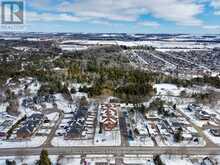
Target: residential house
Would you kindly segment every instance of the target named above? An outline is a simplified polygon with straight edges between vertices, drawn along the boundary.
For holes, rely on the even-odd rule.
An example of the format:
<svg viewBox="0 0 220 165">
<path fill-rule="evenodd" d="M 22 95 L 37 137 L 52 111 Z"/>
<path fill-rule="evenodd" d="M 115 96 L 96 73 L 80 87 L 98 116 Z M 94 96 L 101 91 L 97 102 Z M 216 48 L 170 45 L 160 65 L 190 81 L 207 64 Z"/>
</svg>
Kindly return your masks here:
<svg viewBox="0 0 220 165">
<path fill-rule="evenodd" d="M 41 104 L 46 102 L 49 103 L 53 103 L 55 100 L 55 96 L 51 95 L 48 95 L 44 96 L 34 96 L 33 98 L 29 97 L 23 100 L 22 105 L 23 106 L 27 108 L 35 106 L 33 105 L 35 104 Z"/>
<path fill-rule="evenodd" d="M 31 107 L 32 107 L 34 103 L 32 98 L 29 97 L 29 98 L 24 99 L 22 102 L 22 106 L 26 108 Z"/>
<path fill-rule="evenodd" d="M 68 124 L 64 138 L 65 139 L 67 140 L 72 139 L 80 138 L 82 134 L 83 130 L 84 131 L 86 123 L 85 122 L 88 115 L 88 109 L 85 107 L 79 107 L 77 111 L 73 113 L 73 117 L 72 119 Z"/>
<path fill-rule="evenodd" d="M 5 120 L 2 122 L 0 122 L 0 139 L 5 139 L 7 137 L 9 129 L 10 129 L 13 124 L 13 121 L 11 120 Z"/>
<path fill-rule="evenodd" d="M 31 138 L 31 137 L 40 126 L 42 124 L 44 119 L 44 116 L 45 115 L 41 114 L 35 113 L 37 114 L 32 114 L 31 116 L 26 119 L 26 121 L 25 121 L 20 129 L 18 129 L 16 135 L 17 135 L 17 139 L 26 139 Z"/>
<path fill-rule="evenodd" d="M 108 103 L 110 104 L 105 104 L 101 105 L 100 123 L 104 129 L 106 131 L 110 131 L 116 127 L 118 123 L 118 106 L 116 104 L 112 104 Z"/>
</svg>

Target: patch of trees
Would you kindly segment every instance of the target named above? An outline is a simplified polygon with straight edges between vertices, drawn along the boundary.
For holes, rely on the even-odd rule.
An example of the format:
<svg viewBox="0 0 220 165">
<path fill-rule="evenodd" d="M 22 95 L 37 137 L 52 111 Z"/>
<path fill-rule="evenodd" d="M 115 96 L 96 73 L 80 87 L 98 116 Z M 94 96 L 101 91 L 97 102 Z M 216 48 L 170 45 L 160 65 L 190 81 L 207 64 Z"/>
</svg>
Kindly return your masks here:
<svg viewBox="0 0 220 165">
<path fill-rule="evenodd" d="M 19 103 L 18 99 L 13 99 L 15 100 L 10 100 L 9 102 L 9 106 L 7 106 L 6 110 L 8 114 L 13 116 L 17 116 L 21 113 L 18 111 Z"/>
<path fill-rule="evenodd" d="M 14 92 L 13 92 L 8 88 L 5 93 L 7 101 L 13 100 L 16 99 L 16 96 Z"/>
<path fill-rule="evenodd" d="M 157 111 L 158 109 L 158 112 L 163 110 L 164 108 L 165 101 L 164 101 L 159 98 L 157 98 L 151 102 L 148 108 L 148 110 L 156 110 Z"/>
<path fill-rule="evenodd" d="M 86 73 L 88 77 L 92 78 L 91 82 L 93 82 L 93 86 L 88 88 L 89 87 L 84 86 L 79 88 L 79 92 L 83 92 L 88 93 L 90 97 L 98 96 L 102 94 L 106 90 L 111 91 L 115 96 L 120 98 L 128 102 L 132 102 L 137 103 L 146 98 L 146 96 L 152 96 L 155 92 L 151 84 L 154 80 L 155 74 L 139 70 L 129 70 L 122 68 L 112 67 L 114 68 L 98 67 L 90 62 L 88 69 L 89 71 L 91 71 Z M 74 75 L 72 76 L 80 75 L 80 71 L 79 68 L 75 68 L 73 67 L 68 69 L 68 75 Z"/>
<path fill-rule="evenodd" d="M 217 77 L 213 77 L 207 76 L 194 78 L 190 80 L 174 78 L 172 77 L 168 77 L 168 76 L 164 78 L 163 82 L 175 84 L 178 86 L 187 87 L 194 85 L 208 85 L 218 88 L 220 88 L 220 78 L 216 76 Z"/>
<path fill-rule="evenodd" d="M 147 111 L 146 107 L 142 104 L 135 104 L 134 107 L 133 112 L 135 110 L 144 114 L 146 111 L 147 113 Z"/>
<path fill-rule="evenodd" d="M 62 93 L 66 90 L 63 88 L 65 88 L 60 81 L 52 81 L 47 83 L 46 83 L 42 85 L 38 91 L 38 95 L 40 96 L 44 96 L 49 94 Z"/>
<path fill-rule="evenodd" d="M 87 97 L 83 97 L 80 99 L 79 106 L 82 107 L 87 107 L 88 105 L 89 104 L 87 99 L 85 98 Z"/>
<path fill-rule="evenodd" d="M 75 94 L 77 92 L 75 88 L 76 87 L 72 87 L 70 90 L 71 95 L 72 94 Z"/>
<path fill-rule="evenodd" d="M 63 87 L 61 91 L 61 93 L 62 93 L 64 98 L 67 100 L 72 101 L 72 98 L 71 93 L 68 88 L 67 85 L 63 85 Z"/>
<path fill-rule="evenodd" d="M 154 95 L 154 90 L 152 86 L 153 85 L 147 84 L 132 83 L 122 86 L 119 87 L 115 89 L 114 93 L 116 97 L 118 97 L 127 102 L 137 103 L 140 101 L 138 100 L 146 99 L 146 96 L 148 96 L 150 97 Z"/>
<path fill-rule="evenodd" d="M 103 88 L 101 84 L 96 83 L 95 85 L 94 85 L 90 88 L 88 88 L 88 93 L 89 97 L 92 97 L 101 95 L 102 93 Z"/>
<path fill-rule="evenodd" d="M 194 78 L 191 80 L 192 84 L 202 85 L 207 84 L 214 87 L 219 88 L 220 88 L 220 79 L 217 75 L 216 77 L 204 76 L 205 77 L 200 77 Z"/>
<path fill-rule="evenodd" d="M 81 87 L 80 85 L 79 90 L 79 92 L 86 93 L 90 92 L 89 91 L 89 88 L 86 86 Z"/>
<path fill-rule="evenodd" d="M 126 61 L 127 63 L 129 62 L 127 58 L 123 56 L 122 57 L 121 51 L 122 51 L 120 47 L 116 45 L 97 45 L 96 47 L 88 48 L 90 49 L 76 51 L 72 52 L 64 52 L 63 57 L 66 58 L 82 60 L 86 60 L 93 61 L 94 59 L 98 59 L 100 61 L 104 60 L 102 59 L 106 59 L 109 61 L 114 62 L 112 61 L 119 62 L 116 60 L 122 61 Z"/>
<path fill-rule="evenodd" d="M 103 89 L 101 85 L 97 83 L 96 83 L 91 87 L 84 86 L 79 88 L 79 92 L 85 93 L 89 93 L 88 94 L 89 97 L 93 97 L 98 96 L 102 94 L 102 89 Z"/>
<path fill-rule="evenodd" d="M 120 46 L 122 49 L 127 50 L 139 49 L 143 50 L 147 50 L 152 51 L 156 50 L 155 47 L 151 46 L 144 45 L 130 46 L 122 46 L 124 45 Z"/>
<path fill-rule="evenodd" d="M 199 102 L 207 103 L 209 100 L 211 96 L 211 94 L 209 93 L 196 93 L 192 94 L 193 99 L 194 98 Z"/>
</svg>

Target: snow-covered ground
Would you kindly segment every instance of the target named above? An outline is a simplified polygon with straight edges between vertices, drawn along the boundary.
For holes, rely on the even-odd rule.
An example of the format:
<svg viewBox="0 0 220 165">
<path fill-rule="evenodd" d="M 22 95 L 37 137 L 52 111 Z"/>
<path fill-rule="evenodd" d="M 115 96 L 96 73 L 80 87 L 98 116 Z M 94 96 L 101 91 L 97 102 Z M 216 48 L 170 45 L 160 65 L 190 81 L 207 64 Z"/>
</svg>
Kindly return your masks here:
<svg viewBox="0 0 220 165">
<path fill-rule="evenodd" d="M 75 155 L 77 156 L 65 156 L 58 161 L 59 164 L 62 165 L 80 165 L 81 160 L 81 156 L 79 155 Z M 57 165 L 57 163 L 55 164 Z"/>
<path fill-rule="evenodd" d="M 41 85 L 38 81 L 31 83 L 28 87 L 28 89 L 31 95 L 32 94 L 37 94 L 38 90 L 40 89 Z"/>
<path fill-rule="evenodd" d="M 83 46 L 71 44 L 72 45 L 62 44 L 60 45 L 59 45 L 62 50 L 65 51 L 70 51 L 83 50 L 88 49 L 88 46 Z"/>
<path fill-rule="evenodd" d="M 198 142 L 188 141 L 184 140 L 179 143 L 175 143 L 173 137 L 169 137 L 169 139 L 168 137 L 166 141 L 165 139 L 165 145 L 164 143 L 160 143 L 159 146 L 169 146 L 178 147 L 182 146 L 187 147 L 194 147 L 192 146 L 197 147 L 201 147 L 206 145 L 206 144 L 205 140 L 201 137 L 198 138 L 199 141 Z"/>
<path fill-rule="evenodd" d="M 14 141 L 0 141 L 0 148 L 16 148 L 14 147 L 19 148 L 34 147 L 38 147 L 44 143 L 47 138 L 46 136 L 35 136 L 31 138 L 31 140 Z"/>
<path fill-rule="evenodd" d="M 143 116 L 143 115 L 139 113 L 135 113 L 135 115 L 134 115 L 132 120 L 134 120 L 137 122 L 133 124 L 132 123 L 130 120 L 130 124 L 132 125 L 133 133 L 135 128 L 137 131 L 138 129 L 139 135 L 133 135 L 133 139 L 128 141 L 130 146 L 154 146 L 154 144 L 148 132 L 147 125 L 147 121 Z M 128 123 L 128 120 L 127 121 Z"/>
<path fill-rule="evenodd" d="M 125 161 L 123 162 L 129 165 L 130 164 L 147 165 L 155 165 L 153 161 L 152 157 L 146 158 L 139 157 L 135 157 L 131 158 L 132 157 L 128 157 L 123 159 Z"/>
<path fill-rule="evenodd" d="M 158 48 L 155 50 L 162 52 L 184 52 L 195 51 L 199 51 L 197 50 L 202 51 L 208 51 L 208 49 L 206 48 L 201 48 L 197 49 L 193 48 L 181 48 L 183 49 L 177 48 Z"/>
<path fill-rule="evenodd" d="M 57 112 L 53 112 L 55 113 L 51 113 L 45 116 L 48 118 L 48 120 L 55 121 L 59 119 L 59 113 Z"/>
<path fill-rule="evenodd" d="M 202 126 L 207 124 L 209 122 L 205 120 L 204 122 L 204 120 L 200 120 L 195 116 L 195 112 L 191 112 L 186 109 L 188 104 L 181 104 L 183 105 L 179 105 L 177 106 L 179 110 L 185 114 L 190 120 L 190 121 L 199 127 L 203 127 Z"/>
<path fill-rule="evenodd" d="M 194 165 L 190 159 L 188 158 L 182 158 L 178 156 L 170 156 L 170 157 L 166 155 L 162 155 L 161 158 L 161 159 L 165 165 Z"/>
<path fill-rule="evenodd" d="M 154 146 L 154 144 L 151 138 L 149 137 L 137 137 L 135 138 L 133 139 L 135 140 L 129 140 L 129 146 Z"/>
<path fill-rule="evenodd" d="M 54 137 L 51 142 L 52 145 L 55 146 L 59 147 L 59 146 L 63 147 L 61 146 L 91 146 L 95 145 L 93 143 L 93 139 L 89 140 L 83 140 L 85 139 L 81 140 L 64 140 L 63 136 L 59 136 L 61 137 Z"/>
<path fill-rule="evenodd" d="M 115 157 L 114 159 L 113 155 L 87 155 L 84 163 L 87 164 L 92 165 L 96 165 L 96 163 L 106 163 L 115 164 Z"/>
<path fill-rule="evenodd" d="M 56 94 L 55 96 L 56 98 L 56 102 L 57 108 L 61 110 L 66 113 L 69 113 L 75 111 L 76 107 L 76 105 L 74 104 L 70 104 L 70 102 L 63 98 L 64 97 L 60 94 Z"/>
<path fill-rule="evenodd" d="M 14 157 L 10 156 L 8 157 L 0 157 L 0 165 L 4 165 L 6 164 L 6 160 L 15 161 L 16 163 L 16 165 L 25 165 L 23 164 L 32 165 L 36 165 L 37 159 L 38 161 L 40 157 L 38 156 L 18 156 Z M 49 155 L 49 158 L 52 164 L 53 165 L 57 165 L 58 162 L 61 165 L 80 165 L 81 158 L 80 155 L 70 156 L 64 156 L 60 157 L 56 155 Z M 58 160 L 59 158 L 59 162 Z"/>
<path fill-rule="evenodd" d="M 174 155 L 161 155 L 160 157 L 164 165 L 201 165 L 201 162 L 202 164 L 204 158 L 208 158 L 211 160 L 217 165 L 220 163 L 220 156 L 212 156 L 202 155 L 188 156 L 184 155 L 180 156 Z M 124 155 L 123 162 L 127 164 L 128 165 L 132 164 L 133 165 L 155 165 L 152 155 Z M 59 164 L 62 165 L 80 165 L 81 160 L 81 156 L 79 155 L 63 156 L 53 155 L 49 155 L 49 158 L 52 164 L 53 165 Z M 40 156 L 8 156 L 6 157 L 0 157 L 0 165 L 4 165 L 6 164 L 6 160 L 15 161 L 17 165 L 21 165 L 25 164 L 30 165 L 36 165 L 37 160 L 39 160 Z M 116 158 L 112 155 L 86 155 L 85 160 L 83 163 L 87 165 L 94 165 L 97 163 L 106 163 L 115 164 L 116 160 Z M 205 165 L 212 165 L 207 160 Z"/>
<path fill-rule="evenodd" d="M 44 134 L 48 135 L 51 131 L 51 129 L 39 129 L 37 133 L 40 134 Z"/>
<path fill-rule="evenodd" d="M 214 143 L 220 146 L 220 137 L 216 137 L 212 135 L 209 131 L 210 130 L 205 130 L 204 133 L 206 136 L 207 137 Z"/>
<path fill-rule="evenodd" d="M 156 88 L 157 92 L 157 95 L 168 95 L 179 96 L 181 92 L 182 90 L 183 92 L 184 88 L 179 88 L 175 85 L 171 84 L 156 84 L 152 87 Z"/>
<path fill-rule="evenodd" d="M 206 156 L 201 155 L 195 156 L 197 155 L 193 156 L 188 156 L 184 155 L 180 156 L 172 155 L 161 155 L 161 159 L 164 164 L 167 165 L 201 165 L 203 161 L 203 159 L 208 157 L 209 158 L 217 165 L 220 164 L 220 156 Z M 211 165 L 211 163 L 207 161 L 206 160 L 206 164 L 203 165 Z"/>
<path fill-rule="evenodd" d="M 99 134 L 97 131 L 94 138 L 94 145 L 97 146 L 120 146 L 121 142 L 121 140 L 120 131 L 118 130 L 114 130 L 107 132 L 108 131 L 103 132 L 105 133 Z"/>
<path fill-rule="evenodd" d="M 13 161 L 13 159 L 16 163 L 16 165 L 21 165 L 26 164 L 31 165 L 35 165 L 36 161 L 39 160 L 39 156 L 28 156 L 16 157 L 18 156 L 14 157 L 10 156 L 11 157 L 0 157 L 0 165 L 6 165 L 6 160 Z"/>
</svg>

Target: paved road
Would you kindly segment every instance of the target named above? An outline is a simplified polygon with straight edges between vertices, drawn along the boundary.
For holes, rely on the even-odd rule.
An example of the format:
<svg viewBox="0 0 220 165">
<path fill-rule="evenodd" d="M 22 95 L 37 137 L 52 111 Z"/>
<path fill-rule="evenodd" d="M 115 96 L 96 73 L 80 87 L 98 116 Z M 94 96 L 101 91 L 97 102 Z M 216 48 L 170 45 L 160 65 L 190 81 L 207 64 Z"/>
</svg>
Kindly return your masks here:
<svg viewBox="0 0 220 165">
<path fill-rule="evenodd" d="M 220 155 L 220 147 L 201 147 L 119 147 L 101 147 L 90 146 L 86 147 L 54 147 L 44 148 L 47 149 L 50 155 L 81 155 L 86 154 L 97 155 L 101 154 L 101 155 L 105 154 L 122 155 L 126 154 L 127 155 L 133 155 L 142 154 L 146 155 L 165 154 L 188 155 Z M 27 148 L 23 149 L 0 149 L 0 156 L 5 156 L 34 155 L 39 155 L 42 149 L 43 148 Z"/>
</svg>

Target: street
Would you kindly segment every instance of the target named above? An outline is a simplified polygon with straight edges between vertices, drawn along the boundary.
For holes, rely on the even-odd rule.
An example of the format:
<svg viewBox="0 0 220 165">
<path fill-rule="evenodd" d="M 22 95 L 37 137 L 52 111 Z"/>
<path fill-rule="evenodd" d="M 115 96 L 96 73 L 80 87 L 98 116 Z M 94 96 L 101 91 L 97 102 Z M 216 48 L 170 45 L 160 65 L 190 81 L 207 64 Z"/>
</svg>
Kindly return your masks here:
<svg viewBox="0 0 220 165">
<path fill-rule="evenodd" d="M 103 147 L 89 146 L 87 147 L 56 147 L 40 148 L 42 147 L 37 148 L 33 148 L 1 149 L 0 152 L 0 156 L 24 156 L 39 155 L 42 149 L 44 149 L 48 150 L 49 154 L 52 155 L 81 155 L 85 154 L 96 155 L 102 154 L 100 155 L 106 154 L 106 155 L 110 154 L 115 155 L 139 155 L 137 154 L 144 155 L 148 155 L 165 154 L 186 155 L 219 155 L 220 153 L 220 147 L 189 147 L 119 147 Z"/>
</svg>

